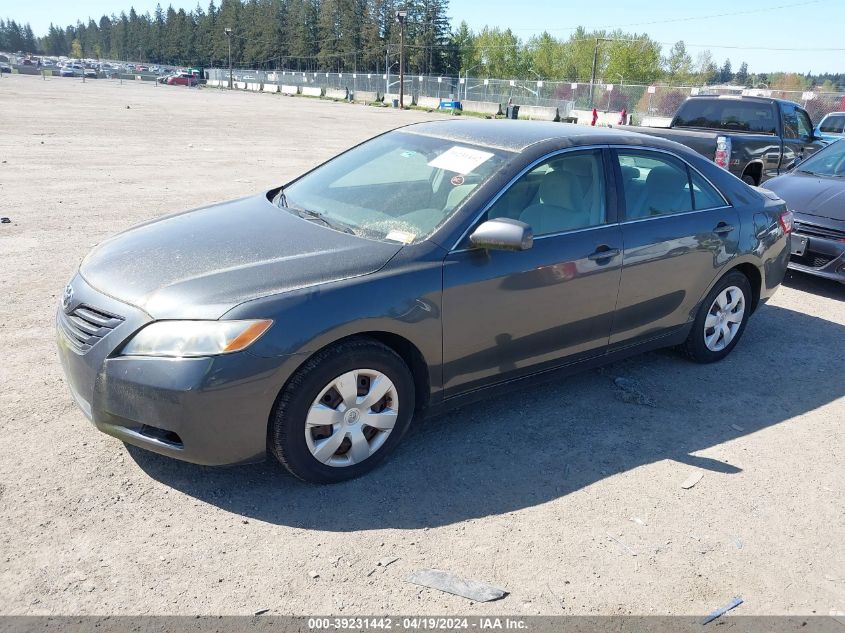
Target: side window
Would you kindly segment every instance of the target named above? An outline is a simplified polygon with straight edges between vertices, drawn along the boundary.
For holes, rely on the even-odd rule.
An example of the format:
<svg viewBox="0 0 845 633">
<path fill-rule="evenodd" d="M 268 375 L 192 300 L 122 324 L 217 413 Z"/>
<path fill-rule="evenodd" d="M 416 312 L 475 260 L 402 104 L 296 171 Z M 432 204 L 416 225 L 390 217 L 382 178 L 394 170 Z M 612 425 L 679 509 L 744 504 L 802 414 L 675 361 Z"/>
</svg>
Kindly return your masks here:
<svg viewBox="0 0 845 633">
<path fill-rule="evenodd" d="M 808 114 L 802 110 L 796 109 L 799 138 L 805 141 L 809 141 L 812 137 L 813 130 L 812 129 L 812 124 Z"/>
<path fill-rule="evenodd" d="M 715 189 L 699 174 L 695 170 L 689 169 L 693 194 L 693 201 L 695 210 L 711 209 L 726 206 L 727 204 L 725 200 L 719 192 Z"/>
<path fill-rule="evenodd" d="M 687 167 L 681 160 L 665 154 L 640 150 L 617 150 L 622 177 L 627 219 L 638 219 L 694 210 Z"/>
<path fill-rule="evenodd" d="M 550 234 L 604 224 L 606 220 L 605 178 L 601 150 L 569 152 L 552 157 L 532 169 L 513 184 L 488 210 L 487 219 L 506 217 L 520 220 L 531 226 L 535 236 Z"/>
<path fill-rule="evenodd" d="M 797 114 L 794 106 L 784 105 L 782 114 L 783 126 L 783 138 L 795 139 L 799 138 L 799 126 Z"/>
</svg>

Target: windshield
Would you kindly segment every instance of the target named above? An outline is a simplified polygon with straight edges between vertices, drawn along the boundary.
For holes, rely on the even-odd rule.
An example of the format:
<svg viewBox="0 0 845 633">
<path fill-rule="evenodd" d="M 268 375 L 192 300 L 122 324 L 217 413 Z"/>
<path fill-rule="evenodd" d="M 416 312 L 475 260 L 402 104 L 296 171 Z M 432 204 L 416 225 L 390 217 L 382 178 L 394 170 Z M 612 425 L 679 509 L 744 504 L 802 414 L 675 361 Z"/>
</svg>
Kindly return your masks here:
<svg viewBox="0 0 845 633">
<path fill-rule="evenodd" d="M 845 140 L 838 140 L 798 165 L 797 171 L 816 175 L 837 177 L 841 177 L 845 176 Z"/>
<path fill-rule="evenodd" d="M 427 237 L 457 210 L 471 192 L 499 169 L 513 155 L 501 150 L 403 132 L 389 132 L 341 155 L 285 188 L 279 204 L 307 218 L 319 219 L 331 227 L 352 232 L 363 237 L 406 243 L 419 242 Z"/>
</svg>

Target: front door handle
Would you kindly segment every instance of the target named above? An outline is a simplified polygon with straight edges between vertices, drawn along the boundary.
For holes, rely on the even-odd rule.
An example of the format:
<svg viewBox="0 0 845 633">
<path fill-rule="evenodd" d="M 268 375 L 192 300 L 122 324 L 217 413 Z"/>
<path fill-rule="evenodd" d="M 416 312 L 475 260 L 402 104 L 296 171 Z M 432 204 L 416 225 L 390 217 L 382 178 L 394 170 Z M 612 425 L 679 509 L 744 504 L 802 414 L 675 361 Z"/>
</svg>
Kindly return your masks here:
<svg viewBox="0 0 845 633">
<path fill-rule="evenodd" d="M 721 221 L 713 230 L 712 232 L 716 234 L 726 234 L 734 231 L 734 226 Z"/>
<path fill-rule="evenodd" d="M 615 257 L 620 254 L 620 250 L 615 248 L 610 248 L 605 245 L 601 245 L 594 252 L 587 256 L 588 259 L 594 261 L 606 260 Z"/>
</svg>

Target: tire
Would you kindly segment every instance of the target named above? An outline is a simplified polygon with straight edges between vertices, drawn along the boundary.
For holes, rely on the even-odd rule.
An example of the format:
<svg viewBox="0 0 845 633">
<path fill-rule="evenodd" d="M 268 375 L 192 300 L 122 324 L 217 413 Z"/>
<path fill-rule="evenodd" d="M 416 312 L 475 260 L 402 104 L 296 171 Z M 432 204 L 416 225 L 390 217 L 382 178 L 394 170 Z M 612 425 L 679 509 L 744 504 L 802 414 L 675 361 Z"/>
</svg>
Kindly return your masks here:
<svg viewBox="0 0 845 633">
<path fill-rule="evenodd" d="M 718 281 L 702 302 L 684 347 L 687 354 L 694 361 L 700 363 L 711 363 L 721 360 L 731 352 L 741 338 L 750 316 L 752 295 L 751 285 L 747 277 L 739 271 L 730 271 Z M 732 302 L 736 302 L 735 306 L 731 307 Z"/>
<path fill-rule="evenodd" d="M 748 174 L 746 174 L 742 176 L 742 181 L 751 186 L 757 186 L 758 183 L 754 177 Z"/>
<path fill-rule="evenodd" d="M 278 398 L 271 418 L 268 441 L 272 452 L 286 469 L 297 478 L 312 483 L 335 483 L 359 477 L 376 467 L 395 449 L 410 425 L 415 407 L 415 394 L 413 376 L 401 357 L 385 345 L 369 339 L 350 339 L 317 353 L 296 372 Z M 371 403 L 383 390 L 385 395 Z"/>
</svg>

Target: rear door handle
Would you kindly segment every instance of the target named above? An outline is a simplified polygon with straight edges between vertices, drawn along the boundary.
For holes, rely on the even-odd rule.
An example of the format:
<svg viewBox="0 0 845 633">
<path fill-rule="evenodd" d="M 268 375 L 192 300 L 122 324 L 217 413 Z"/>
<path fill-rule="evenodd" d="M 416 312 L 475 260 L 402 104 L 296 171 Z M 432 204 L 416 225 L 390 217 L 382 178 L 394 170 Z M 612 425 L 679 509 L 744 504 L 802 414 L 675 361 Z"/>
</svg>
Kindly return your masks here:
<svg viewBox="0 0 845 633">
<path fill-rule="evenodd" d="M 587 258 L 593 261 L 597 261 L 601 260 L 610 259 L 620 254 L 620 250 L 615 248 L 610 248 L 606 246 L 600 246 L 594 252 L 587 256 Z"/>
<path fill-rule="evenodd" d="M 734 231 L 735 226 L 727 224 L 723 222 L 721 222 L 711 231 L 716 234 L 726 234 Z"/>
</svg>

